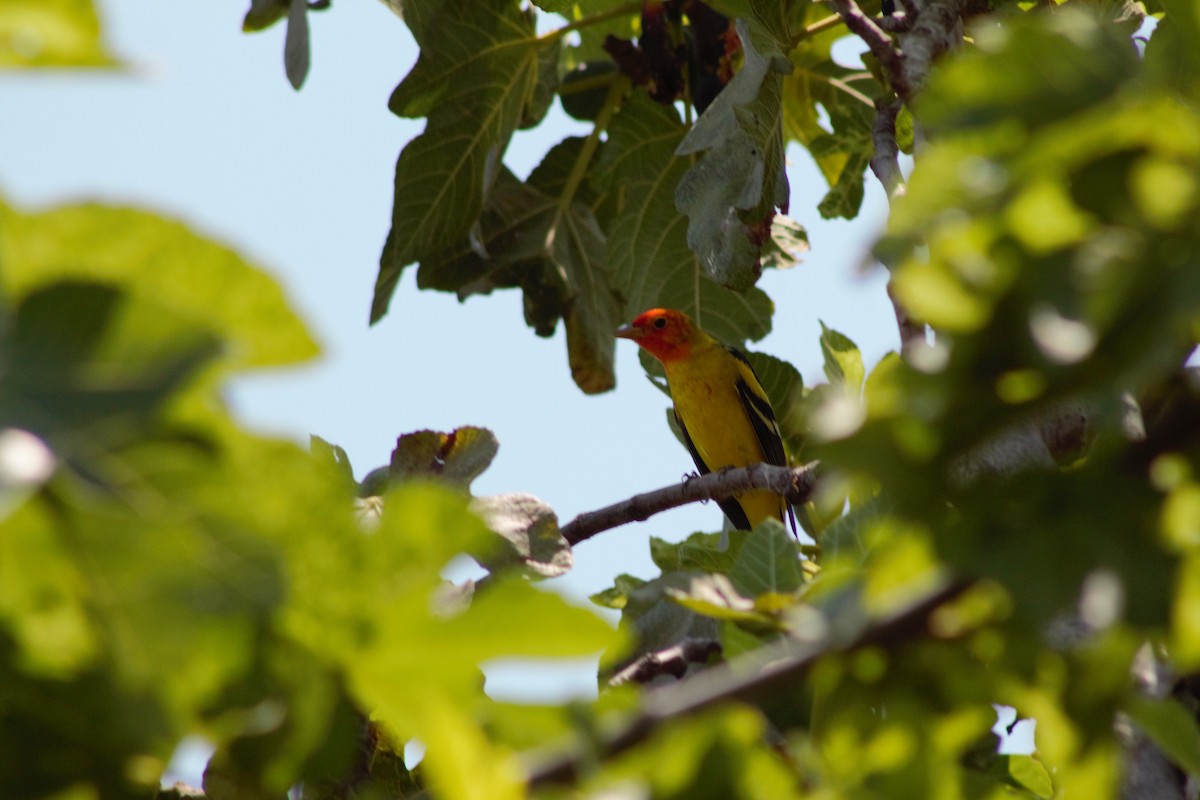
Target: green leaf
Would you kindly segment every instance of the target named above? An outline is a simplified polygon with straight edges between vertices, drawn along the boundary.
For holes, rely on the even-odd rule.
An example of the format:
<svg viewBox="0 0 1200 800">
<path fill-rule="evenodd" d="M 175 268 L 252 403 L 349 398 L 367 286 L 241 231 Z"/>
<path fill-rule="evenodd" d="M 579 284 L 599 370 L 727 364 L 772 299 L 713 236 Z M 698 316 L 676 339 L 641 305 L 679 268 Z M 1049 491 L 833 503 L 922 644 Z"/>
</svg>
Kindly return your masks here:
<svg viewBox="0 0 1200 800">
<path fill-rule="evenodd" d="M 562 38 L 555 38 L 538 50 L 538 75 L 537 82 L 530 93 L 518 125 L 521 130 L 535 127 L 543 121 L 553 102 L 559 88 L 559 65 L 562 53 Z"/>
<path fill-rule="evenodd" d="M 243 20 L 243 32 L 255 32 L 266 29 L 287 16 L 290 0 L 251 0 L 250 5 Z"/>
<path fill-rule="evenodd" d="M 740 291 L 753 286 L 761 272 L 760 256 L 775 210 L 788 208 L 788 191 L 781 126 L 781 97 L 783 77 L 792 67 L 783 52 L 787 49 L 787 32 L 768 28 L 759 22 L 739 19 L 736 24 L 745 55 L 743 66 L 702 115 L 675 150 L 681 157 L 708 150 L 682 177 L 675 192 L 675 206 L 689 217 L 687 240 L 691 250 L 696 253 L 706 274 L 718 283 Z"/>
<path fill-rule="evenodd" d="M 860 351 L 850 339 L 821 322 L 822 334 L 820 340 L 824 363 L 824 372 L 831 384 L 843 386 L 855 396 L 862 392 L 865 376 L 865 369 Z"/>
<path fill-rule="evenodd" d="M 674 109 L 653 103 L 642 91 L 633 92 L 610 125 L 608 139 L 599 155 L 592 180 L 598 189 L 619 194 L 622 200 L 611 226 L 607 259 L 614 284 L 625 299 L 622 319 L 631 319 L 648 308 L 665 307 L 683 310 L 719 340 L 733 344 L 760 339 L 769 332 L 773 305 L 764 292 L 754 287 L 741 294 L 724 289 L 704 275 L 686 240 L 686 219 L 673 205 L 675 187 L 686 170 L 687 161 L 672 154 L 685 133 Z"/>
<path fill-rule="evenodd" d="M 769 627 L 773 622 L 770 617 L 756 612 L 754 601 L 739 594 L 729 579 L 723 575 L 701 575 L 692 578 L 685 589 L 671 588 L 667 593 L 670 598 L 686 608 L 710 618 L 737 622 L 751 627 Z"/>
<path fill-rule="evenodd" d="M 342 447 L 331 443 L 315 435 L 310 435 L 310 450 L 317 459 L 331 467 L 351 491 L 350 493 L 356 493 L 357 487 L 349 457 Z"/>
<path fill-rule="evenodd" d="M 14 301 L 42 286 L 63 279 L 120 283 L 124 292 L 159 306 L 169 316 L 204 327 L 226 343 L 221 362 L 235 369 L 293 364 L 315 356 L 318 349 L 301 322 L 287 304 L 282 288 L 269 276 L 229 249 L 199 236 L 182 224 L 144 211 L 89 204 L 63 206 L 31 215 L 0 204 L 0 274 L 5 294 Z"/>
<path fill-rule="evenodd" d="M 831 182 L 830 190 L 817 206 L 823 218 L 854 218 L 861 207 L 864 194 L 864 174 L 874 153 L 874 144 L 871 134 L 873 115 L 870 108 L 862 103 L 845 105 L 830 111 L 830 119 L 835 132 L 815 137 L 810 144 L 810 151 L 819 164 L 838 164 L 836 181 Z"/>
<path fill-rule="evenodd" d="M 795 541 L 777 520 L 767 520 L 759 525 L 746 540 L 739 552 L 729 577 L 740 594 L 753 598 L 768 592 L 783 594 L 798 591 L 804 583 L 799 561 L 799 552 Z"/>
<path fill-rule="evenodd" d="M 614 591 L 603 593 L 599 601 L 621 609 L 621 628 L 633 642 L 622 642 L 604 653 L 601 659 L 601 675 L 609 675 L 643 655 L 654 653 L 675 645 L 685 638 L 715 639 L 718 633 L 718 623 L 713 619 L 699 615 L 676 602 L 670 594 L 674 591 L 686 592 L 691 581 L 702 575 L 697 572 L 671 572 L 649 581 L 640 582 L 627 576 L 618 581 Z"/>
<path fill-rule="evenodd" d="M 624 608 L 631 594 L 647 582 L 642 579 L 623 573 L 616 576 L 614 580 L 614 586 L 595 594 L 591 595 L 589 599 L 594 603 L 602 607 L 618 610 Z"/>
<path fill-rule="evenodd" d="M 464 426 L 447 433 L 426 430 L 402 435 L 392 453 L 389 473 L 393 481 L 436 478 L 439 482 L 467 491 L 472 481 L 486 470 L 498 451 L 498 443 L 494 435 L 486 428 Z"/>
<path fill-rule="evenodd" d="M 767 724 L 757 711 L 743 706 L 725 705 L 719 709 L 701 714 L 683 723 L 667 725 L 654 732 L 645 744 L 616 759 L 605 776 L 606 780 L 619 781 L 624 785 L 644 786 L 648 796 L 667 798 L 772 798 L 791 800 L 801 796 L 795 775 L 768 743 Z"/>
<path fill-rule="evenodd" d="M 1193 776 L 1200 779 L 1200 724 L 1196 720 L 1195 715 L 1174 699 L 1157 700 L 1144 696 L 1131 696 L 1126 705 L 1126 710 L 1132 719 L 1173 762 Z"/>
<path fill-rule="evenodd" d="M 935 137 L 957 131 L 1018 123 L 1030 130 L 1051 123 L 1103 102 L 1138 69 L 1138 55 L 1129 43 L 1128 32 L 1073 7 L 1060 15 L 1020 15 L 1002 29 L 980 29 L 975 48 L 966 49 L 939 67 L 937 78 L 926 87 L 917 110 L 918 121 L 930 136 Z M 1046 63 L 1056 64 L 1056 79 L 1050 83 L 1044 79 Z M 999 61 L 1005 62 L 1003 72 L 992 68 Z"/>
<path fill-rule="evenodd" d="M 730 570 L 747 535 L 745 531 L 732 531 L 727 533 L 694 533 L 680 543 L 671 543 L 657 537 L 650 537 L 650 551 L 652 560 L 664 574 L 676 571 L 700 570 L 711 573 L 715 572 L 726 573 Z"/>
<path fill-rule="evenodd" d="M 371 312 L 372 323 L 383 317 L 403 268 L 451 246 L 471 228 L 482 210 L 504 149 L 535 95 L 543 67 L 531 17 L 506 0 L 457 0 L 448 4 L 425 1 L 406 4 L 406 18 L 421 46 L 419 61 L 393 94 L 388 106 L 399 116 L 429 116 L 425 131 L 406 145 L 397 161 L 392 229 L 382 255 Z"/>
<path fill-rule="evenodd" d="M 113 67 L 119 65 L 104 45 L 100 19 L 92 0 L 7 0 L 0 8 L 0 68 L 85 67 Z"/>
<path fill-rule="evenodd" d="M 603 107 L 611 86 L 616 77 L 616 68 L 611 60 L 597 60 L 580 64 L 565 75 L 559 88 L 558 95 L 563 109 L 569 116 L 582 121 L 593 121 Z"/>
<path fill-rule="evenodd" d="M 310 49 L 307 0 L 292 0 L 289 7 L 287 32 L 285 37 L 284 58 L 285 74 L 294 89 L 299 90 L 303 84 L 310 68 Z"/>
<path fill-rule="evenodd" d="M 800 257 L 810 249 L 807 231 L 801 224 L 781 214 L 775 216 L 771 228 L 771 235 L 762 252 L 762 264 L 764 268 L 787 269 L 800 263 Z"/>
<path fill-rule="evenodd" d="M 551 150 L 525 184 L 503 170 L 475 236 L 457 242 L 454 246 L 422 262 L 417 282 L 421 287 L 457 291 L 461 295 L 517 285 L 524 289 L 526 320 L 542 335 L 549 335 L 560 316 L 565 322 L 569 362 L 575 382 L 588 394 L 606 391 L 614 386 L 613 361 L 615 342 L 613 334 L 619 322 L 619 305 L 605 259 L 605 238 L 590 207 L 583 200 L 567 198 L 569 176 L 577 160 L 583 156 L 582 139 L 568 138 Z"/>
<path fill-rule="evenodd" d="M 440 702 L 435 698 L 423 703 L 425 724 L 422 729 L 422 739 L 427 745 L 424 771 L 428 773 L 431 786 L 437 796 L 461 800 L 520 800 L 526 796 L 524 775 L 514 755 L 491 743 L 470 717 L 452 703 Z"/>
<path fill-rule="evenodd" d="M 1044 765 L 1032 756 L 1024 755 L 1006 755 L 1008 777 L 1017 785 L 1026 789 L 1038 798 L 1048 799 L 1054 795 L 1054 787 L 1049 773 Z"/>
<path fill-rule="evenodd" d="M 113 286 L 88 282 L 65 282 L 42 287 L 23 297 L 11 326 L 0 339 L 4 368 L 0 378 L 0 426 L 20 428 L 37 434 L 77 470 L 103 485 L 123 482 L 103 452 L 122 447 L 152 431 L 171 397 L 217 354 L 218 344 L 212 335 L 148 301 L 126 295 Z"/>
</svg>

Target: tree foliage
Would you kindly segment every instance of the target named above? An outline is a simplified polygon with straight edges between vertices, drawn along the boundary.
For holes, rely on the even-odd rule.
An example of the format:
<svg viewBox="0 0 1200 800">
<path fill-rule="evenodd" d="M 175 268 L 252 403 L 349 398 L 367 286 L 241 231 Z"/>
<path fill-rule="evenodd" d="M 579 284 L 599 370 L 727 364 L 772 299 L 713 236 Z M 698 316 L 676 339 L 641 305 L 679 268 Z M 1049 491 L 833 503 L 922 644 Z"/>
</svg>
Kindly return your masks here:
<svg viewBox="0 0 1200 800">
<path fill-rule="evenodd" d="M 812 543 L 798 544 L 778 524 L 649 543 L 658 576 L 620 575 L 593 603 L 621 612 L 620 629 L 532 584 L 567 572 L 577 555 L 552 509 L 529 495 L 471 498 L 470 485 L 496 454 L 496 438 L 478 427 L 401 435 L 390 464 L 357 481 L 345 451 L 315 438 L 309 451 L 242 430 L 225 409 L 220 388 L 234 374 L 308 359 L 316 348 L 272 281 L 231 251 L 151 212 L 89 204 L 31 212 L 0 204 L 0 796 L 149 797 L 181 739 L 201 734 L 216 746 L 203 789 L 213 799 L 280 797 L 300 783 L 305 797 L 1116 797 L 1180 796 L 1200 779 L 1200 387 L 1189 363 L 1200 329 L 1200 6 L 1178 0 L 1149 5 L 925 2 L 819 4 L 801 1 L 410 0 L 393 4 L 422 50 L 388 106 L 427 125 L 398 155 L 392 230 L 383 249 L 371 317 L 386 313 L 403 270 L 416 263 L 418 286 L 466 295 L 519 287 L 529 327 L 546 336 L 563 320 L 573 379 L 585 393 L 611 389 L 615 326 L 650 305 L 681 307 L 732 345 L 760 339 L 771 327 L 772 302 L 755 284 L 763 268 L 786 267 L 806 245 L 802 227 L 788 219 L 787 146 L 798 145 L 817 161 L 828 192 L 795 215 L 855 216 L 869 167 L 891 193 L 892 215 L 874 253 L 890 271 L 903 347 L 868 370 L 852 340 L 822 326 L 826 383 L 806 385 L 788 362 L 753 354 L 795 464 L 819 461 L 817 482 L 796 499 Z M 499 658 L 558 658 L 602 652 L 599 699 L 566 707 L 517 706 L 487 697 L 480 668 Z M 42 31 L 48 44 L 19 64 L 104 62 L 89 3 L 2 7 L 0 31 Z M 504 151 L 518 130 L 540 124 L 555 100 L 594 129 L 556 144 L 525 179 L 503 166 Z M 309 68 L 306 13 L 328 4 L 254 0 L 244 21 L 250 31 L 287 19 L 286 74 L 297 87 Z M 1001 754 L 992 731 L 998 702 L 1037 722 L 1036 752 Z M 835 62 L 831 46 L 851 34 L 868 46 L 862 71 Z M 488 577 L 454 586 L 440 576 L 461 555 L 476 559 Z M 404 754 L 413 741 L 426 748 L 418 766 Z M 911 176 L 901 174 L 898 152 L 912 150 Z"/>
</svg>

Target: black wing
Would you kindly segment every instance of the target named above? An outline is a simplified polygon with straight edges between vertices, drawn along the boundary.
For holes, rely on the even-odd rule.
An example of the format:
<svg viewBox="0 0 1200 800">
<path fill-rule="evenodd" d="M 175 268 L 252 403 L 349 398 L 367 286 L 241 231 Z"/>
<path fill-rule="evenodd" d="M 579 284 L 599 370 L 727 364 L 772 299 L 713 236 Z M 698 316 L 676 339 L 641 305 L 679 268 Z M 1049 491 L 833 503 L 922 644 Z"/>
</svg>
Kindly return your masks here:
<svg viewBox="0 0 1200 800">
<path fill-rule="evenodd" d="M 786 466 L 787 460 L 781 436 L 775 415 L 758 378 L 746 356 L 737 349 L 731 347 L 727 350 L 743 364 L 755 383 L 754 387 L 743 378 L 738 380 L 737 389 L 747 416 L 751 422 L 766 462 L 773 465 Z"/>
<path fill-rule="evenodd" d="M 789 466 L 775 415 L 759 379 L 746 356 L 740 351 L 732 347 L 726 348 L 743 366 L 753 381 L 753 385 L 744 378 L 740 378 L 737 383 L 737 388 L 745 413 L 750 420 L 761 448 L 766 463 L 779 466 Z M 797 525 L 794 512 L 790 503 L 784 502 L 793 535 L 798 536 Z"/>
<path fill-rule="evenodd" d="M 746 513 L 737 500 L 731 497 L 718 501 L 718 505 L 736 529 L 741 530 L 752 530 Z M 674 412 L 675 418 L 683 436 L 684 442 L 696 465 L 701 475 L 709 474 L 711 470 L 700 456 L 682 419 L 677 412 Z"/>
</svg>

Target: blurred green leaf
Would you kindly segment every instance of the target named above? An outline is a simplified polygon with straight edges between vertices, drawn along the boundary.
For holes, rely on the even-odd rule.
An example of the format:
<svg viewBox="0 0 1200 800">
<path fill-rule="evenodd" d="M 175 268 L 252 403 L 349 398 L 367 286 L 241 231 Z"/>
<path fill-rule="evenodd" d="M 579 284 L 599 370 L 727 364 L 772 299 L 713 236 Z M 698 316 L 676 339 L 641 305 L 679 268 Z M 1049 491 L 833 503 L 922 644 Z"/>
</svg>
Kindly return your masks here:
<svg viewBox="0 0 1200 800">
<path fill-rule="evenodd" d="M 820 341 L 824 362 L 824 372 L 830 383 L 843 386 L 852 394 L 857 396 L 863 388 L 865 373 L 862 356 L 857 346 L 846 336 L 826 326 L 821 322 L 822 333 Z"/>
<path fill-rule="evenodd" d="M 250 5 L 243 20 L 243 32 L 256 32 L 267 28 L 287 16 L 290 0 L 251 0 Z"/>
<path fill-rule="evenodd" d="M 0 8 L 0 68 L 91 67 L 112 67 L 120 65 L 104 46 L 100 18 L 92 0 L 7 0 Z"/>
<path fill-rule="evenodd" d="M 605 778 L 633 786 L 653 797 L 710 799 L 725 798 L 745 798 L 749 800 L 778 800 L 801 797 L 796 778 L 789 766 L 769 745 L 766 724 L 754 710 L 733 706 L 705 714 L 684 724 L 670 725 L 654 734 L 646 745 L 617 760 Z"/>
<path fill-rule="evenodd" d="M 46 284 L 65 279 L 120 283 L 122 291 L 155 304 L 176 320 L 202 326 L 226 342 L 222 362 L 235 369 L 292 364 L 313 357 L 318 349 L 301 322 L 288 306 L 282 289 L 273 279 L 228 248 L 198 236 L 181 223 L 143 211 L 89 204 L 63 206 L 39 213 L 24 213 L 0 203 L 0 270 L 6 295 L 14 302 Z M 157 326 L 176 324 L 164 319 Z"/>
<path fill-rule="evenodd" d="M 6 334 L 0 338 L 4 369 L 0 382 L 0 423 L 27 430 L 45 438 L 53 450 L 97 482 L 111 486 L 120 479 L 102 462 L 102 452 L 146 435 L 170 398 L 218 352 L 218 343 L 209 332 L 165 311 L 159 305 L 124 294 L 114 286 L 88 282 L 67 282 L 43 286 L 24 297 Z"/>
</svg>

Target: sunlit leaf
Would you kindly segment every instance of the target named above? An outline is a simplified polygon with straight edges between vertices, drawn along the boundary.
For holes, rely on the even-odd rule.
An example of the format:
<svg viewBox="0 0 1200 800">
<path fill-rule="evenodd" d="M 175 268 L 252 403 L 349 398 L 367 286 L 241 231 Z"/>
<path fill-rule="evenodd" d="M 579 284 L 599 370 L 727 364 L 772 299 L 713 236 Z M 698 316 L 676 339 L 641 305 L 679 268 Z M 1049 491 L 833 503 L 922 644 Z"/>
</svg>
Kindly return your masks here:
<svg viewBox="0 0 1200 800">
<path fill-rule="evenodd" d="M 0 8 L 0 67 L 38 68 L 51 67 L 111 67 L 119 64 L 108 51 L 103 41 L 100 18 L 92 0 L 7 0 Z"/>
</svg>

